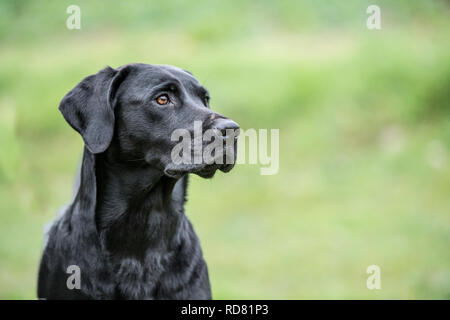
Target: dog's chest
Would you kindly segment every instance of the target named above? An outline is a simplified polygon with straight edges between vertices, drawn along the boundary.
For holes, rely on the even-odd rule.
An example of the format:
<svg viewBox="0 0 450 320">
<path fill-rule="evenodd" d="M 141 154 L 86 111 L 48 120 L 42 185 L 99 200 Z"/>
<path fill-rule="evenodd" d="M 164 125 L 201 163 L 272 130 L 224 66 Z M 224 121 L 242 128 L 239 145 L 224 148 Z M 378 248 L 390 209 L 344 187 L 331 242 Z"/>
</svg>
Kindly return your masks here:
<svg viewBox="0 0 450 320">
<path fill-rule="evenodd" d="M 192 250 L 192 245 L 197 246 L 198 242 L 193 244 L 189 230 L 183 230 L 190 225 L 186 221 L 170 222 L 159 220 L 154 218 L 148 222 L 147 233 L 144 238 L 140 238 L 141 246 L 138 250 L 135 249 L 134 254 L 124 257 L 122 250 L 119 255 L 112 256 L 110 262 L 111 262 L 116 285 L 116 290 L 119 297 L 130 299 L 154 299 L 158 294 L 159 288 L 164 287 L 167 281 L 173 282 L 173 279 L 168 279 L 167 275 L 172 273 L 180 264 L 181 259 L 182 260 L 189 255 L 187 251 Z M 129 243 L 128 242 L 126 252 L 130 253 Z M 142 241 L 145 241 L 145 246 L 142 246 Z"/>
<path fill-rule="evenodd" d="M 148 252 L 144 260 L 131 257 L 123 259 L 116 263 L 113 268 L 115 272 L 114 274 L 117 292 L 120 297 L 128 299 L 153 299 L 154 297 L 161 278 L 165 271 L 170 268 L 171 261 L 174 259 L 174 254 L 170 253 Z"/>
</svg>

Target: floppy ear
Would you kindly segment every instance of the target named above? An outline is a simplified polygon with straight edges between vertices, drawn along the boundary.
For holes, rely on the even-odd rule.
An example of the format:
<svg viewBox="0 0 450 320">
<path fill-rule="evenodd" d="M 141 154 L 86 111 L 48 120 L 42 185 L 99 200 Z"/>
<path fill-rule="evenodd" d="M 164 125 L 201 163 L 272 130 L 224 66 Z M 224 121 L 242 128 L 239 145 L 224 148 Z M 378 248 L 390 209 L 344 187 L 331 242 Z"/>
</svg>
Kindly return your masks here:
<svg viewBox="0 0 450 320">
<path fill-rule="evenodd" d="M 65 119 L 82 137 L 88 150 L 94 154 L 104 152 L 110 144 L 113 136 L 115 119 L 113 107 L 111 103 L 113 99 L 125 69 L 119 71 L 109 67 L 107 67 L 94 75 L 89 76 L 84 79 L 75 87 L 65 95 L 60 104 L 59 108 Z"/>
</svg>

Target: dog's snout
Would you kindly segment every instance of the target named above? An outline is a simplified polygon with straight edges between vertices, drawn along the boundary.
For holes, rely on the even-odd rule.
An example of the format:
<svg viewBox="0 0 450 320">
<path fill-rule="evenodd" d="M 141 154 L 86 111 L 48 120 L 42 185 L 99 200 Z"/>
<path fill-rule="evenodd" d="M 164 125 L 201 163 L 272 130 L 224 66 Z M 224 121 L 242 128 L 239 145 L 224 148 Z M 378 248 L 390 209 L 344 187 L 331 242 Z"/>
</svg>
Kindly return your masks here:
<svg viewBox="0 0 450 320">
<path fill-rule="evenodd" d="M 219 118 L 221 119 L 216 119 L 213 123 L 212 128 L 217 130 L 221 132 L 224 137 L 225 137 L 230 133 L 226 131 L 228 130 L 233 130 L 235 133 L 237 130 L 237 134 L 239 134 L 239 125 L 234 121 L 230 119 Z"/>
</svg>

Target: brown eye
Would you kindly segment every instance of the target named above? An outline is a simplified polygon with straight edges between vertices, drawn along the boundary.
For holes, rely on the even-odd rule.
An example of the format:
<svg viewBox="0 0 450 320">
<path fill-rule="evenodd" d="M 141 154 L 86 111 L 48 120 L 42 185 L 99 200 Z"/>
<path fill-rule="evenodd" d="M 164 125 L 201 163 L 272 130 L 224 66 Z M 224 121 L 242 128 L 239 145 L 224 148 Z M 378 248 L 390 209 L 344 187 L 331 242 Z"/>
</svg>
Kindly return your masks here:
<svg viewBox="0 0 450 320">
<path fill-rule="evenodd" d="M 159 105 L 165 105 L 169 102 L 169 98 L 168 95 L 164 94 L 163 94 L 159 96 L 158 96 L 156 100 Z"/>
</svg>

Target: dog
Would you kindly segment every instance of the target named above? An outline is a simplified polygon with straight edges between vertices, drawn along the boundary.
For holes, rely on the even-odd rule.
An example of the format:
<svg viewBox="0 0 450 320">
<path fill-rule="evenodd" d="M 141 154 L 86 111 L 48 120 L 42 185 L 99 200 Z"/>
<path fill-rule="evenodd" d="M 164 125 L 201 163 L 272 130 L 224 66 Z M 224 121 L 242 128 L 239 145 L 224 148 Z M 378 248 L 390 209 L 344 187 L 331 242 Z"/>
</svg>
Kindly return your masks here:
<svg viewBox="0 0 450 320">
<path fill-rule="evenodd" d="M 217 170 L 228 172 L 233 168 L 236 157 L 239 126 L 236 122 L 210 109 L 208 92 L 191 73 L 177 67 L 165 65 L 129 64 L 116 69 L 108 67 L 84 79 L 63 97 L 59 109 L 70 126 L 80 134 L 84 142 L 84 147 L 78 191 L 72 202 L 50 228 L 40 264 L 38 278 L 38 299 L 212 299 L 207 266 L 196 234 L 184 211 L 189 174 L 193 173 L 205 178 L 212 178 Z M 232 147 L 216 153 L 215 160 L 233 154 L 231 163 L 173 163 L 172 151 L 176 143 L 171 137 L 172 131 L 182 128 L 192 133 L 195 121 L 201 122 L 203 131 L 213 129 L 216 139 L 233 140 Z M 231 130 L 238 133 L 234 136 L 226 134 Z"/>
</svg>

